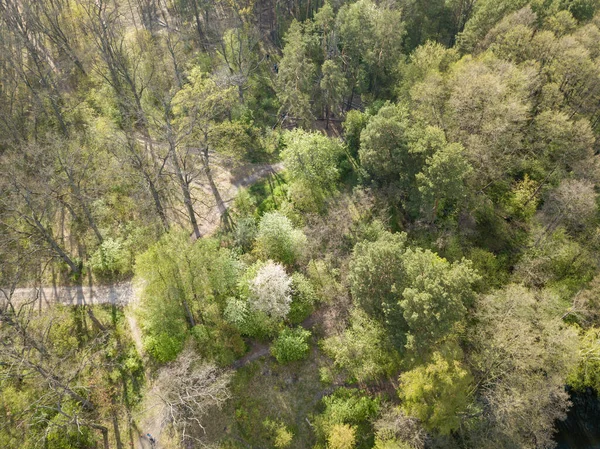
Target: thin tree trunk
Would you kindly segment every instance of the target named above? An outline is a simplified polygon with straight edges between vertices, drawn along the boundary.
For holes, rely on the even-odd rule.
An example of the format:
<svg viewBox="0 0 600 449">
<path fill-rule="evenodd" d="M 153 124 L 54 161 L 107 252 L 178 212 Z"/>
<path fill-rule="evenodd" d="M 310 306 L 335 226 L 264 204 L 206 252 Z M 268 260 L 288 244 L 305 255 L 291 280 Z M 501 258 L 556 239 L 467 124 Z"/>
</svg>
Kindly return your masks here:
<svg viewBox="0 0 600 449">
<path fill-rule="evenodd" d="M 203 157 L 201 157 L 205 174 L 207 178 L 212 192 L 215 199 L 220 216 L 220 218 L 226 230 L 231 230 L 232 228 L 231 218 L 229 216 L 228 210 L 213 179 L 212 172 L 210 167 L 209 158 L 209 152 L 208 147 L 204 147 L 201 151 Z"/>
<path fill-rule="evenodd" d="M 183 173 L 177 152 L 177 146 L 170 120 L 170 104 L 166 102 L 163 104 L 164 110 L 165 123 L 167 128 L 167 138 L 169 145 L 169 152 L 182 193 L 185 207 L 186 207 L 189 219 L 196 239 L 200 238 L 201 236 L 194 208 L 190 190 L 190 183 L 188 182 L 187 175 Z"/>
<path fill-rule="evenodd" d="M 55 240 L 50 233 L 32 213 L 32 218 L 34 222 L 36 228 L 40 233 L 44 239 L 59 256 L 69 267 L 74 275 L 79 275 L 81 271 L 79 265 L 74 262 L 60 246 Z"/>
<path fill-rule="evenodd" d="M 112 421 L 115 437 L 116 445 L 117 449 L 123 449 L 123 445 L 121 439 L 120 431 L 118 422 L 118 418 L 117 414 L 113 410 L 112 415 Z M 114 398 L 113 401 L 114 403 Z"/>
</svg>

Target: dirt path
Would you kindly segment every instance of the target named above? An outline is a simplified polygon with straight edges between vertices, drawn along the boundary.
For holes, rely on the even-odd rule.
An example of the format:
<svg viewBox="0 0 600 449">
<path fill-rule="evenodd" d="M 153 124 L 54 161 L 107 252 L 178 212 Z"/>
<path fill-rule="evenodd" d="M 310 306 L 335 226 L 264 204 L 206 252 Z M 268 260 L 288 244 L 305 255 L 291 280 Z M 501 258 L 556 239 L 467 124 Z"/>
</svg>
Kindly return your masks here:
<svg viewBox="0 0 600 449">
<path fill-rule="evenodd" d="M 35 300 L 40 309 L 57 304 L 70 305 L 89 305 L 112 304 L 124 307 L 125 316 L 138 353 L 144 357 L 142 334 L 134 312 L 139 296 L 132 282 L 128 281 L 106 286 L 75 286 L 32 288 L 19 288 L 14 291 L 11 298 L 13 304 L 26 303 Z M 228 208 L 241 188 L 249 186 L 270 175 L 283 170 L 283 163 L 275 164 L 255 164 L 239 167 L 234 170 L 224 167 L 226 164 L 215 165 L 213 169 L 218 188 Z M 161 406 L 156 389 L 152 386 L 145 396 L 141 414 L 136 421 L 131 423 L 137 435 L 134 439 L 134 449 L 159 449 L 169 446 L 162 441 L 163 431 Z M 220 217 L 209 186 L 206 180 L 201 180 L 195 184 L 198 204 L 197 211 L 204 219 L 200 227 L 203 235 L 209 235 L 215 232 L 220 224 Z M 250 351 L 245 355 L 231 364 L 231 368 L 235 370 L 270 354 L 269 344 L 257 342 L 252 344 Z M 150 433 L 156 440 L 154 447 L 146 435 Z M 198 198 L 202 198 L 203 202 L 199 202 Z M 0 302 L 4 296 L 0 295 Z"/>
<path fill-rule="evenodd" d="M 250 164 L 234 167 L 225 161 L 218 161 L 212 168 L 213 178 L 226 207 L 230 208 L 240 188 L 247 187 L 271 175 L 283 171 L 283 163 L 267 164 Z M 216 231 L 221 223 L 221 219 L 216 202 L 206 177 L 201 177 L 192 184 L 192 192 L 197 214 L 201 217 L 199 227 L 202 235 L 211 235 Z"/>
<path fill-rule="evenodd" d="M 235 370 L 240 368 L 262 357 L 270 355 L 269 345 L 265 343 L 257 343 L 253 343 L 249 352 L 241 358 L 235 361 L 231 364 L 231 368 Z"/>
</svg>

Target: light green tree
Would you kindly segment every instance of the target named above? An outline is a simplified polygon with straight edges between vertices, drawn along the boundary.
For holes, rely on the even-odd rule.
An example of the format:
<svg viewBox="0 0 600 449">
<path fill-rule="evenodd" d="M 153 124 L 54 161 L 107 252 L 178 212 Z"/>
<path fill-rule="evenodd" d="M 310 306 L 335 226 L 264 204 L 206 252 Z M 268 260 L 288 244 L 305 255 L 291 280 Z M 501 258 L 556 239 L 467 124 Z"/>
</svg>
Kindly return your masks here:
<svg viewBox="0 0 600 449">
<path fill-rule="evenodd" d="M 371 316 L 386 325 L 386 329 L 390 331 L 396 345 L 401 348 L 405 343 L 406 324 L 398 303 L 399 293 L 403 289 L 405 274 L 402 258 L 404 254 L 407 236 L 403 233 L 392 234 L 385 231 L 376 242 L 363 241 L 355 246 L 349 268 L 349 275 L 350 289 L 354 302 Z"/>
<path fill-rule="evenodd" d="M 311 335 L 311 332 L 301 327 L 293 329 L 285 328 L 271 346 L 271 354 L 281 363 L 286 363 L 303 359 L 308 355 L 309 347 L 308 341 Z"/>
<path fill-rule="evenodd" d="M 392 374 L 399 364 L 398 354 L 388 340 L 384 328 L 360 309 L 356 308 L 351 313 L 350 326 L 342 333 L 323 340 L 322 345 L 325 353 L 334 360 L 335 366 L 347 370 L 352 377 L 360 382 L 364 382 L 377 379 L 383 376 Z"/>
<path fill-rule="evenodd" d="M 189 330 L 200 324 L 209 333 L 211 328 L 221 321 L 220 308 L 226 297 L 234 292 L 240 268 L 239 263 L 228 249 L 220 249 L 217 241 L 209 239 L 202 239 L 193 244 L 186 233 L 172 233 L 165 236 L 137 258 L 135 269 L 136 280 L 141 288 L 139 314 L 146 348 L 151 355 L 161 362 L 173 360 L 182 349 Z"/>
<path fill-rule="evenodd" d="M 259 224 L 257 235 L 255 242 L 255 249 L 258 254 L 265 259 L 271 258 L 287 265 L 293 265 L 302 255 L 306 241 L 306 237 L 301 230 L 295 229 L 291 221 L 279 212 L 268 212 L 262 218 Z"/>
<path fill-rule="evenodd" d="M 332 426 L 332 427 L 327 438 L 327 449 L 351 449 L 355 447 L 356 441 L 356 429 L 352 426 L 345 424 L 336 424 Z"/>
<path fill-rule="evenodd" d="M 461 414 L 465 412 L 469 403 L 469 394 L 473 378 L 466 368 L 457 360 L 434 351 L 431 362 L 404 373 L 400 377 L 399 395 L 402 401 L 402 408 L 409 415 L 419 418 L 429 430 L 434 430 L 446 435 L 458 428 L 461 422 Z"/>
<path fill-rule="evenodd" d="M 547 447 L 553 444 L 554 422 L 564 417 L 569 404 L 568 394 L 564 387 L 569 371 L 576 365 L 578 356 L 577 332 L 561 320 L 562 311 L 556 307 L 558 299 L 547 292 L 533 291 L 518 285 L 510 285 L 501 290 L 481 298 L 476 303 L 475 324 L 467 335 L 472 349 L 469 353 L 469 365 L 478 386 L 476 394 L 482 411 L 481 441 L 488 441 L 491 437 L 504 447 L 510 446 L 527 447 Z"/>
<path fill-rule="evenodd" d="M 455 326 L 459 324 L 465 316 L 468 306 L 472 305 L 476 295 L 471 286 L 481 277 L 472 268 L 470 261 L 465 260 L 451 264 L 431 251 L 418 248 L 407 250 L 404 254 L 402 260 L 405 272 L 404 288 L 399 303 L 409 330 L 407 347 L 416 353 L 426 353 L 438 342 L 449 336 L 456 330 Z"/>
<path fill-rule="evenodd" d="M 285 135 L 286 147 L 281 154 L 291 182 L 290 191 L 291 200 L 301 209 L 320 210 L 323 206 L 324 199 L 336 190 L 339 177 L 339 164 L 343 151 L 340 143 L 319 133 L 311 133 L 300 130 L 295 130 Z"/>
</svg>

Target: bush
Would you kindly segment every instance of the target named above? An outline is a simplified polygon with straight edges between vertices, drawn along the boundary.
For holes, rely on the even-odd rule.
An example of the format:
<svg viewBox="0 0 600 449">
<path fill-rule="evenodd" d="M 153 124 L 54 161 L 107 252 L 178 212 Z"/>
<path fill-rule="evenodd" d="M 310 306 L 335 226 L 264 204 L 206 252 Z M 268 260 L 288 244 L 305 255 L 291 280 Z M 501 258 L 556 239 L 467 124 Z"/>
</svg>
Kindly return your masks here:
<svg viewBox="0 0 600 449">
<path fill-rule="evenodd" d="M 261 339 L 269 338 L 275 335 L 277 331 L 279 321 L 274 319 L 263 312 L 254 311 L 250 309 L 248 302 L 242 299 L 234 298 L 230 298 L 227 302 L 224 312 L 224 317 L 227 322 L 233 325 L 244 335 Z"/>
<path fill-rule="evenodd" d="M 336 366 L 347 371 L 352 377 L 360 382 L 376 379 L 393 373 L 399 364 L 399 356 L 387 339 L 383 326 L 372 319 L 361 309 L 355 308 L 351 313 L 349 328 L 339 335 L 335 335 L 323 340 L 322 345 L 324 352 L 333 359 Z"/>
<path fill-rule="evenodd" d="M 266 429 L 272 436 L 273 444 L 276 449 L 284 449 L 290 446 L 293 439 L 294 434 L 286 427 L 284 423 L 280 422 L 276 422 L 269 419 L 266 419 L 263 423 Z"/>
<path fill-rule="evenodd" d="M 356 429 L 356 434 L 361 436 L 358 447 L 372 448 L 373 440 L 373 431 L 371 423 L 374 418 L 378 415 L 380 408 L 380 400 L 371 398 L 364 395 L 357 389 L 338 388 L 332 395 L 323 398 L 323 403 L 325 407 L 323 413 L 317 416 L 315 420 L 315 428 L 317 435 L 321 441 L 328 440 L 331 434 L 333 429 L 342 424 L 350 426 Z"/>
<path fill-rule="evenodd" d="M 282 331 L 277 339 L 273 343 L 271 347 L 271 353 L 276 358 L 279 363 L 286 363 L 303 359 L 307 356 L 309 349 L 308 339 L 310 338 L 311 332 L 305 329 L 299 327 L 295 329 L 291 329 L 287 328 Z"/>
<path fill-rule="evenodd" d="M 237 220 L 236 227 L 234 233 L 234 240 L 236 245 L 240 247 L 243 251 L 247 251 L 251 249 L 252 245 L 257 233 L 257 229 L 256 220 L 252 217 L 244 217 Z"/>
<path fill-rule="evenodd" d="M 258 228 L 258 232 L 255 244 L 256 251 L 262 257 L 266 259 L 270 258 L 288 265 L 293 265 L 301 256 L 307 241 L 306 237 L 302 231 L 294 228 L 290 220 L 283 215 L 277 212 L 269 212 L 264 215 L 261 220 Z"/>
<path fill-rule="evenodd" d="M 310 133 L 297 129 L 286 134 L 285 138 L 287 146 L 281 154 L 291 182 L 289 194 L 292 201 L 298 208 L 303 210 L 318 211 L 322 209 L 325 200 L 331 193 L 335 192 L 340 175 L 339 171 L 340 161 L 343 154 L 343 148 L 337 140 L 328 138 L 319 133 Z"/>
<path fill-rule="evenodd" d="M 129 262 L 130 258 L 127 250 L 121 239 L 106 238 L 93 254 L 90 260 L 90 266 L 94 273 L 104 277 L 111 277 L 120 274 L 126 274 L 131 271 L 131 266 Z"/>
<path fill-rule="evenodd" d="M 330 431 L 327 439 L 328 443 L 328 449 L 351 449 L 355 447 L 356 439 L 356 429 L 350 425 L 342 424 L 337 424 L 332 427 Z"/>
<path fill-rule="evenodd" d="M 290 292 L 291 280 L 290 276 L 286 273 L 282 265 L 269 261 L 259 269 L 255 277 L 250 281 L 249 288 L 250 292 L 249 299 L 250 306 L 256 311 L 265 313 L 275 318 L 284 318 L 288 313 L 290 309 L 291 297 Z"/>
<path fill-rule="evenodd" d="M 292 276 L 291 292 L 292 296 L 292 303 L 287 317 L 292 324 L 298 324 L 305 320 L 314 311 L 314 306 L 317 301 L 317 296 L 312 284 L 305 276 L 300 273 L 294 273 Z"/>
</svg>

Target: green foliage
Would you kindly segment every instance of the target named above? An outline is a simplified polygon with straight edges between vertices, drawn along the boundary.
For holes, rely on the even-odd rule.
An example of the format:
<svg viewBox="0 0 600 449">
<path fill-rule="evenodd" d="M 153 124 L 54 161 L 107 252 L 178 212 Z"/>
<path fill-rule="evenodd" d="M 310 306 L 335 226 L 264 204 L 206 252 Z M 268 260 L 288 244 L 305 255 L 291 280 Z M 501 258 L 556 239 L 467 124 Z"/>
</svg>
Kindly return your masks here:
<svg viewBox="0 0 600 449">
<path fill-rule="evenodd" d="M 567 381 L 568 385 L 579 391 L 583 391 L 587 388 L 591 388 L 596 391 L 600 391 L 600 331 L 596 328 L 590 328 L 580 334 L 579 349 L 580 358 L 578 364 L 574 366 L 569 374 Z"/>
<path fill-rule="evenodd" d="M 118 274 L 126 274 L 131 271 L 130 256 L 121 239 L 115 239 L 109 238 L 104 240 L 92 256 L 90 260 L 90 266 L 93 271 L 103 277 L 109 277 Z"/>
<path fill-rule="evenodd" d="M 307 55 L 307 44 L 302 25 L 294 19 L 285 37 L 286 44 L 283 50 L 283 56 L 279 65 L 276 90 L 281 106 L 280 113 L 287 113 L 303 127 L 309 128 L 312 118 L 312 113 L 310 108 L 311 90 L 313 86 L 313 80 L 315 73 L 315 65 Z"/>
<path fill-rule="evenodd" d="M 399 179 L 401 172 L 406 172 L 409 164 L 407 144 L 408 116 L 408 111 L 404 106 L 388 104 L 379 110 L 378 114 L 373 116 L 361 134 L 361 141 L 359 156 L 361 164 L 374 179 L 395 181 Z"/>
<path fill-rule="evenodd" d="M 344 425 L 353 427 L 357 434 L 362 436 L 357 447 L 369 447 L 373 439 L 368 437 L 372 432 L 370 421 L 378 414 L 380 407 L 380 401 L 361 394 L 357 389 L 338 388 L 332 395 L 323 398 L 323 403 L 325 408 L 322 414 L 317 417 L 316 422 L 316 426 L 319 434 L 323 440 L 326 440 L 336 426 Z"/>
<path fill-rule="evenodd" d="M 451 264 L 430 251 L 418 249 L 414 250 L 408 249 L 402 258 L 405 272 L 404 289 L 399 303 L 403 311 L 403 315 L 409 329 L 407 348 L 419 353 L 425 352 L 434 347 L 436 343 L 457 331 L 456 327 L 464 318 L 467 308 L 473 304 L 476 295 L 471 286 L 481 277 L 472 269 L 470 261 L 465 260 Z"/>
<path fill-rule="evenodd" d="M 333 359 L 336 366 L 347 371 L 355 381 L 362 382 L 375 380 L 384 376 L 393 374 L 399 364 L 399 357 L 395 350 L 390 344 L 384 329 L 381 325 L 369 317 L 361 310 L 357 308 L 352 311 L 350 319 L 350 327 L 341 334 L 327 338 L 322 343 L 323 351 Z"/>
<path fill-rule="evenodd" d="M 314 308 L 318 301 L 317 294 L 310 280 L 300 273 L 297 272 L 292 274 L 292 280 L 291 289 L 292 301 L 287 318 L 292 324 L 299 324 L 307 318 L 313 312 Z"/>
<path fill-rule="evenodd" d="M 426 158 L 425 164 L 421 172 L 416 175 L 416 180 L 421 199 L 421 208 L 425 210 L 425 216 L 430 216 L 433 222 L 439 213 L 443 214 L 448 209 L 453 210 L 460 201 L 465 199 L 468 193 L 465 181 L 473 169 L 464 156 L 464 148 L 459 144 L 447 144 L 444 139 L 443 146 L 432 155 Z"/>
<path fill-rule="evenodd" d="M 300 327 L 293 329 L 285 328 L 273 343 L 271 347 L 271 354 L 276 358 L 279 363 L 289 363 L 289 362 L 301 360 L 308 355 L 309 347 L 308 341 L 311 335 L 311 332 Z"/>
<path fill-rule="evenodd" d="M 369 0 L 360 0 L 353 3 L 344 4 L 339 10 L 336 19 L 336 25 L 339 38 L 339 45 L 345 57 L 347 67 L 351 75 L 351 82 L 358 88 L 359 92 L 366 92 L 369 86 L 376 91 L 383 91 L 395 81 L 394 76 L 397 63 L 401 56 L 402 39 L 404 34 L 404 25 L 401 19 L 401 11 L 391 5 L 378 5 Z"/>
<path fill-rule="evenodd" d="M 345 140 L 348 148 L 352 156 L 357 157 L 360 145 L 360 139 L 362 131 L 367 125 L 369 121 L 369 114 L 356 110 L 350 110 L 346 115 L 344 122 L 342 124 L 345 134 Z"/>
<path fill-rule="evenodd" d="M 550 444 L 553 437 L 552 427 L 555 420 L 565 412 L 568 406 L 568 395 L 564 387 L 568 375 L 577 360 L 577 333 L 561 320 L 562 311 L 556 307 L 556 298 L 546 292 L 530 290 L 518 285 L 511 285 L 478 300 L 475 317 L 477 324 L 470 329 L 468 340 L 472 346 L 469 356 L 469 364 L 476 383 L 480 384 L 478 400 L 485 413 L 490 413 L 490 419 L 483 422 L 480 430 L 486 439 L 492 437 L 505 444 L 516 444 L 520 446 L 534 445 L 539 443 Z"/>
<path fill-rule="evenodd" d="M 283 263 L 289 266 L 297 262 L 302 255 L 306 239 L 304 234 L 300 229 L 295 229 L 290 220 L 283 215 L 277 212 L 268 212 L 261 218 L 255 243 L 255 249 L 259 256 L 265 259 L 272 259 Z"/>
<path fill-rule="evenodd" d="M 356 429 L 350 425 L 344 424 L 334 424 L 331 428 L 327 437 L 327 449 L 351 449 L 355 447 L 356 437 Z"/>
<path fill-rule="evenodd" d="M 382 321 L 395 310 L 397 301 L 397 291 L 404 281 L 404 272 L 402 266 L 402 255 L 405 250 L 407 236 L 403 233 L 392 234 L 386 231 L 375 243 L 366 241 L 357 244 L 354 249 L 352 258 L 349 268 L 350 291 L 355 302 L 370 315 Z"/>
<path fill-rule="evenodd" d="M 461 49 L 466 52 L 470 52 L 474 50 L 477 44 L 483 39 L 490 29 L 506 15 L 525 6 L 527 2 L 524 0 L 485 0 L 477 3 L 472 16 L 466 24 L 463 32 L 460 34 L 458 39 Z"/>
<path fill-rule="evenodd" d="M 290 194 L 292 201 L 299 210 L 317 211 L 322 209 L 324 200 L 336 190 L 339 177 L 339 164 L 343 151 L 339 143 L 318 133 L 309 133 L 299 130 L 295 130 L 285 135 L 286 147 L 281 154 L 290 179 Z"/>
<path fill-rule="evenodd" d="M 378 438 L 375 441 L 374 449 L 410 449 L 413 447 L 406 443 L 398 440 L 392 439 L 387 439 L 383 440 Z"/>
<path fill-rule="evenodd" d="M 255 218 L 251 216 L 243 217 L 237 220 L 234 232 L 234 236 L 235 244 L 240 247 L 244 251 L 249 251 L 251 248 L 258 231 L 257 223 Z"/>
<path fill-rule="evenodd" d="M 402 401 L 402 408 L 409 415 L 419 418 L 430 430 L 434 430 L 446 435 L 458 428 L 462 421 L 461 414 L 465 414 L 469 401 L 469 395 L 473 379 L 468 370 L 463 367 L 460 361 L 439 352 L 434 352 L 430 363 L 401 374 L 400 379 L 399 394 Z"/>
<path fill-rule="evenodd" d="M 267 419 L 262 423 L 265 427 L 272 435 L 273 444 L 276 449 L 284 449 L 290 446 L 294 435 L 285 425 L 284 423 L 278 422 L 268 419 Z"/>
<path fill-rule="evenodd" d="M 320 87 L 323 95 L 323 102 L 327 109 L 327 117 L 329 120 L 329 114 L 332 112 L 339 114 L 347 89 L 347 82 L 340 67 L 336 61 L 328 59 L 324 62 L 321 68 L 322 76 L 320 83 Z"/>
<path fill-rule="evenodd" d="M 350 265 L 349 279 L 352 296 L 356 303 L 371 316 L 384 323 L 397 348 L 401 349 L 405 347 L 416 354 L 423 354 L 437 342 L 454 333 L 464 317 L 468 306 L 472 304 L 474 297 L 473 284 L 479 280 L 479 275 L 473 270 L 469 261 L 450 263 L 428 250 L 405 248 L 406 235 L 385 233 L 376 242 L 363 242 L 356 245 Z"/>
<path fill-rule="evenodd" d="M 551 233 L 538 228 L 532 234 L 532 244 L 524 253 L 515 270 L 515 278 L 521 281 L 526 285 L 536 287 L 552 286 L 560 289 L 564 288 L 568 291 L 574 293 L 586 282 L 592 279 L 595 268 L 595 264 L 592 258 L 588 256 L 586 248 L 569 237 L 563 227 Z"/>
<path fill-rule="evenodd" d="M 240 268 L 239 263 L 228 250 L 219 248 L 218 242 L 206 238 L 193 244 L 185 233 L 166 235 L 146 252 L 138 257 L 135 270 L 136 276 L 142 287 L 141 298 L 141 306 L 139 311 L 146 349 L 157 361 L 164 362 L 173 360 L 182 349 L 188 332 L 198 320 L 208 326 L 218 325 L 221 320 L 220 308 L 224 306 L 225 297 L 235 289 Z"/>
</svg>

